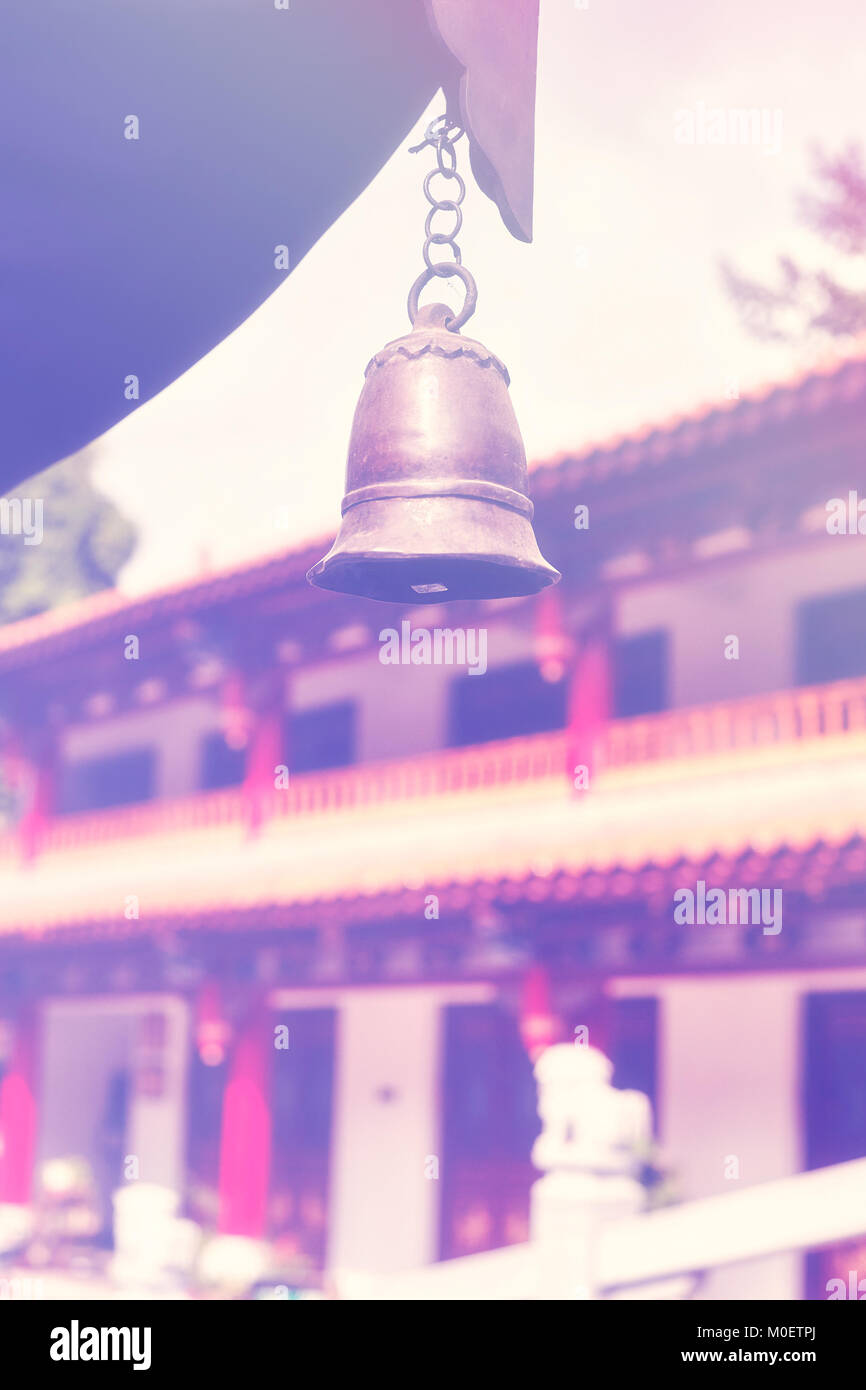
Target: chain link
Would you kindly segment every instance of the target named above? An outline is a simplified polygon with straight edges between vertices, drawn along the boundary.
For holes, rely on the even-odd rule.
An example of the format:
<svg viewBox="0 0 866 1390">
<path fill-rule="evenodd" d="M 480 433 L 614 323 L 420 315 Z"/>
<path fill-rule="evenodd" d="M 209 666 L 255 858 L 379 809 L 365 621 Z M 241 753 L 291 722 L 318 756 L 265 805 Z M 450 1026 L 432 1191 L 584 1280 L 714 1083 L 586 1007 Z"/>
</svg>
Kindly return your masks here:
<svg viewBox="0 0 866 1390">
<path fill-rule="evenodd" d="M 468 294 L 463 309 L 448 325 L 455 329 L 465 322 L 474 308 L 475 293 L 474 280 L 462 266 L 462 254 L 456 240 L 463 223 L 462 205 L 467 187 L 457 168 L 456 143 L 466 134 L 463 128 L 443 115 L 434 119 L 427 127 L 424 140 L 409 150 L 413 153 L 419 152 L 429 145 L 435 147 L 437 164 L 424 178 L 423 190 L 430 207 L 425 222 L 425 239 L 422 253 L 426 269 L 420 278 L 425 284 L 431 277 L 446 278 L 457 275 L 463 282 Z M 437 213 L 451 215 L 455 224 L 447 231 L 434 231 L 433 221 Z M 447 260 L 433 259 L 432 248 L 450 247 L 454 259 Z M 447 181 L 441 197 L 437 197 L 430 186 L 438 175 Z M 445 197 L 446 188 L 452 196 Z"/>
</svg>

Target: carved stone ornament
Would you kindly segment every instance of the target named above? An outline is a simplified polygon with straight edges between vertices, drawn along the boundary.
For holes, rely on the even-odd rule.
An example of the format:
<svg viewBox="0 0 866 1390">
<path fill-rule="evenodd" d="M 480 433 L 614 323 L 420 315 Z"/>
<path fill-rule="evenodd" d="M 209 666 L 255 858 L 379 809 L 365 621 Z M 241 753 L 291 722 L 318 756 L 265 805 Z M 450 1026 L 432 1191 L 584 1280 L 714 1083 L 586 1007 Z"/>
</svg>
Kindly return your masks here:
<svg viewBox="0 0 866 1390">
<path fill-rule="evenodd" d="M 648 1097 L 639 1092 L 615 1089 L 610 1083 L 613 1069 L 611 1062 L 596 1048 L 564 1043 L 549 1047 L 539 1058 L 534 1069 L 539 1091 L 538 1112 L 544 1126 L 532 1150 L 532 1161 L 539 1168 L 547 1172 L 566 1169 L 592 1173 L 629 1175 L 635 1171 L 637 1152 L 649 1142 L 651 1130 L 651 1112 Z"/>
</svg>

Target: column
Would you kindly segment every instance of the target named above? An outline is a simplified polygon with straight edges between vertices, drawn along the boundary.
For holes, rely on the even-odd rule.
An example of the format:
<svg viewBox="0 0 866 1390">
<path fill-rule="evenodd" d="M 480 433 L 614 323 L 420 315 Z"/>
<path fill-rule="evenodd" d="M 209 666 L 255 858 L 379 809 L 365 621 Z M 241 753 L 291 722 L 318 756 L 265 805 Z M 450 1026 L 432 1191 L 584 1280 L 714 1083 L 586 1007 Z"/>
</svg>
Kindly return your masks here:
<svg viewBox="0 0 866 1390">
<path fill-rule="evenodd" d="M 219 1202 L 218 1229 L 221 1234 L 261 1239 L 265 1236 L 271 1148 L 270 1073 L 274 1039 L 270 1016 L 260 1003 L 251 1009 L 239 1025 L 229 1065 L 229 1074 L 223 1101 L 219 1172 Z"/>
<path fill-rule="evenodd" d="M 332 1269 L 353 1272 L 387 1272 L 424 1266 L 437 1258 L 440 1179 L 439 1125 L 440 1001 L 433 989 L 396 988 L 360 990 L 344 998 L 339 1015 L 334 1126 L 331 1214 L 328 1263 Z"/>
<path fill-rule="evenodd" d="M 684 1200 L 726 1192 L 791 1175 L 801 1168 L 799 1133 L 799 999 L 795 982 L 782 974 L 668 981 L 662 990 L 661 1084 L 660 1110 L 663 1148 L 671 1156 L 674 1178 Z M 787 1253 L 713 1271 L 698 1296 L 703 1299 L 800 1298 L 801 1255 Z"/>
</svg>

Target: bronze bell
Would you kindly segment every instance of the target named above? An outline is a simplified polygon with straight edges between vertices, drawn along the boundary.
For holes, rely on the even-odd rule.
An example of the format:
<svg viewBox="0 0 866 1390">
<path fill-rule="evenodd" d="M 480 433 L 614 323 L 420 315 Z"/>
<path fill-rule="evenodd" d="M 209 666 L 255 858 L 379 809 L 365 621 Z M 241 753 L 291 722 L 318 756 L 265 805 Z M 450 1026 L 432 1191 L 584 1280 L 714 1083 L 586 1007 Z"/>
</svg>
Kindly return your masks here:
<svg viewBox="0 0 866 1390">
<path fill-rule="evenodd" d="M 369 363 L 353 422 L 340 530 L 330 552 L 309 571 L 307 579 L 318 587 L 399 603 L 531 595 L 561 578 L 539 551 L 533 531 L 525 452 L 508 391 L 509 378 L 505 365 L 478 342 L 460 336 L 459 330 L 474 308 L 475 286 L 469 273 L 454 267 L 467 289 L 467 301 L 459 314 L 440 302 L 418 309 L 418 295 L 430 274 L 420 276 L 408 299 L 412 332 L 387 344 Z"/>
</svg>

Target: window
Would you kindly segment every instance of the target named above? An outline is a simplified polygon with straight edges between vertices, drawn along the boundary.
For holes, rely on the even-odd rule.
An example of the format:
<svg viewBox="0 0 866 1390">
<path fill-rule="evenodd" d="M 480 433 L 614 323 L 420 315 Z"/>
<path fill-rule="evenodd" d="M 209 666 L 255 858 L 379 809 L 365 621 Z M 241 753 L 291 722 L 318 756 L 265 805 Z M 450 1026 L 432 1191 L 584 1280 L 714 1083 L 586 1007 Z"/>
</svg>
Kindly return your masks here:
<svg viewBox="0 0 866 1390">
<path fill-rule="evenodd" d="M 213 790 L 238 785 L 243 781 L 245 765 L 245 750 L 229 748 L 221 731 L 217 731 L 205 737 L 201 745 L 201 755 L 199 785 L 203 790 Z"/>
<path fill-rule="evenodd" d="M 356 705 L 352 702 L 346 701 L 288 714 L 284 722 L 284 757 L 291 772 L 298 773 L 349 765 L 355 761 L 356 725 Z M 247 750 L 229 748 L 221 731 L 207 736 L 202 742 L 199 784 L 205 791 L 240 785 L 244 780 Z"/>
<path fill-rule="evenodd" d="M 532 1144 L 539 1131 L 536 1090 L 531 1065 L 521 1043 L 517 1018 L 495 1005 L 458 1005 L 445 1008 L 440 1258 L 450 1258 L 528 1239 L 529 1189 L 538 1174 L 529 1161 Z"/>
<path fill-rule="evenodd" d="M 866 589 L 858 589 L 804 601 L 798 605 L 796 616 L 796 680 L 801 685 L 816 684 L 846 679 L 866 674 Z"/>
<path fill-rule="evenodd" d="M 273 1016 L 288 1029 L 288 1050 L 275 1052 L 271 1091 L 272 1137 L 269 1206 L 269 1235 L 286 1249 L 296 1251 L 301 1265 L 310 1262 L 315 1270 L 324 1268 L 326 1257 L 336 1023 L 336 1010 L 305 1010 Z"/>
<path fill-rule="evenodd" d="M 288 765 L 291 772 L 298 773 L 345 766 L 354 763 L 356 755 L 356 706 L 354 702 L 346 701 L 292 713 L 287 720 Z"/>
<path fill-rule="evenodd" d="M 498 1158 L 528 1161 L 532 1144 L 539 1131 L 536 1088 L 531 1064 L 521 1041 L 517 1019 L 497 1005 L 452 1005 L 446 1008 L 445 1049 L 445 1090 L 444 1097 L 446 1148 L 455 1155 L 492 1161 Z"/>
<path fill-rule="evenodd" d="M 483 676 L 463 675 L 452 680 L 450 693 L 449 746 L 464 746 L 563 728 L 567 722 L 568 678 L 551 684 L 543 679 L 534 660 L 490 670 Z M 615 640 L 612 650 L 612 687 L 613 717 L 621 718 L 660 711 L 668 705 L 668 633 L 661 630 Z"/>
<path fill-rule="evenodd" d="M 441 1258 L 450 1258 L 528 1238 L 529 1189 L 540 1173 L 530 1163 L 531 1147 L 540 1130 L 537 1089 L 532 1066 L 520 1038 L 518 1018 L 499 1006 L 486 1005 L 452 1005 L 445 1008 L 442 1165 L 443 1192 Z M 613 1084 L 620 1088 L 641 1090 L 654 1102 L 657 1088 L 658 1003 L 654 997 L 601 1001 L 581 1007 L 578 1022 L 589 1024 L 589 1043 L 608 1052 L 614 1064 Z M 573 1036 L 573 1021 L 563 1019 L 566 1039 Z"/>
<path fill-rule="evenodd" d="M 861 1157 L 866 1153 L 866 1067 L 862 1064 L 866 1051 L 866 992 L 848 991 L 835 993 L 818 993 L 807 996 L 805 1023 L 805 1094 L 807 1167 L 815 1168 Z"/>
<path fill-rule="evenodd" d="M 336 1011 L 304 1009 L 278 1015 L 278 1022 L 288 1028 L 288 1049 L 281 1065 L 274 1070 L 272 1104 L 273 1140 L 278 1157 L 276 1171 L 291 1170 L 291 1157 L 303 1154 L 326 1156 L 330 1149 Z"/>
<path fill-rule="evenodd" d="M 189 1063 L 186 1115 L 186 1214 L 198 1223 L 206 1226 L 212 1222 L 218 1205 L 219 1164 L 223 1098 L 229 1070 L 226 1060 L 216 1065 L 208 1065 L 200 1059 L 197 1049 L 193 1049 Z"/>
<path fill-rule="evenodd" d="M 288 1027 L 288 1049 L 273 1052 L 268 1084 L 268 1101 L 272 1124 L 267 1220 L 269 1237 L 281 1245 L 283 1258 L 295 1261 L 300 1283 L 325 1265 L 328 1211 L 336 1022 L 336 1010 L 303 1009 L 288 1013 L 276 1013 L 262 1020 L 263 1030 L 273 1038 L 276 1024 Z M 218 1206 L 220 1150 L 226 1087 L 233 1067 L 230 1058 L 215 1065 L 206 1065 L 194 1049 L 190 1060 L 186 1129 L 187 1213 L 204 1227 L 212 1226 Z"/>
<path fill-rule="evenodd" d="M 656 997 L 612 998 L 603 994 L 583 1001 L 563 1015 L 564 1035 L 568 1041 L 577 1037 L 577 1027 L 586 1028 L 585 1042 L 605 1053 L 613 1064 L 612 1085 L 618 1089 L 639 1091 L 649 1096 L 655 1124 L 657 1117 L 659 1003 Z M 596 930 L 600 936 L 605 929 L 600 927 Z"/>
<path fill-rule="evenodd" d="M 810 1170 L 862 1157 L 866 1154 L 866 1069 L 862 1063 L 866 1050 L 866 990 L 810 994 L 804 1000 L 804 1102 L 806 1165 Z M 865 1248 L 863 1241 L 845 1242 L 808 1253 L 806 1261 L 806 1287 L 804 1296 L 808 1299 L 827 1299 L 831 1279 L 841 1280 L 841 1287 L 850 1290 L 850 1270 L 856 1270 L 855 1284 L 863 1277 Z"/>
<path fill-rule="evenodd" d="M 668 634 L 663 629 L 615 640 L 613 652 L 613 714 L 615 718 L 625 718 L 661 711 L 668 705 Z"/>
<path fill-rule="evenodd" d="M 552 683 L 544 681 L 534 661 L 490 669 L 482 676 L 465 674 L 454 679 L 450 686 L 449 741 L 450 746 L 464 746 L 561 728 L 565 725 L 568 680 Z"/>
<path fill-rule="evenodd" d="M 612 1004 L 610 1055 L 614 1065 L 612 1084 L 619 1089 L 636 1090 L 648 1095 L 652 1106 L 654 1123 L 657 1128 L 657 1074 L 658 1000 L 652 997 L 615 1000 Z"/>
<path fill-rule="evenodd" d="M 155 781 L 155 751 L 151 748 L 140 748 L 108 756 L 66 764 L 62 770 L 59 797 L 59 808 L 62 813 L 94 810 L 146 801 L 153 797 Z"/>
</svg>

